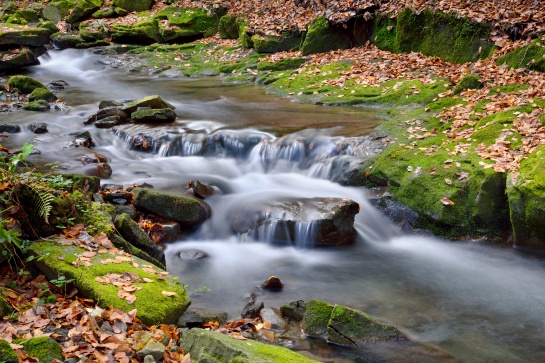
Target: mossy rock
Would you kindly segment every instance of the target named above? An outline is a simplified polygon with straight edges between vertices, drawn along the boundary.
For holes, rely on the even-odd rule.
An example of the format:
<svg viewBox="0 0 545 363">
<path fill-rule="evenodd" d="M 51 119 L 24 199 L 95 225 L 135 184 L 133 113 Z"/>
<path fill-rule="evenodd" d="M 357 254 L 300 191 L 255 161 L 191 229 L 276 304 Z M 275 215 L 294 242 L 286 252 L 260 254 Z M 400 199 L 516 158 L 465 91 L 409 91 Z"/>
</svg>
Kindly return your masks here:
<svg viewBox="0 0 545 363">
<path fill-rule="evenodd" d="M 249 29 L 249 21 L 245 19 L 241 18 L 237 18 L 236 22 L 238 27 L 238 31 L 240 43 L 244 48 L 253 48 L 253 42 L 251 38 L 252 38 L 253 34 Z"/>
<path fill-rule="evenodd" d="M 38 57 L 42 55 L 48 51 L 45 47 L 30 47 L 22 46 L 24 47 L 5 49 L 7 50 L 0 50 L 0 59 L 6 59 L 0 62 L 0 71 L 12 71 L 15 69 L 33 65 L 39 64 Z"/>
<path fill-rule="evenodd" d="M 102 40 L 107 37 L 109 37 L 109 32 L 107 26 L 102 26 L 98 25 L 98 26 L 94 23 L 82 22 L 79 26 L 79 34 L 84 42 L 94 42 L 98 40 Z"/>
<path fill-rule="evenodd" d="M 65 33 L 56 33 L 51 35 L 51 41 L 55 47 L 59 49 L 76 48 L 80 44 L 84 42 L 82 38 L 78 35 L 74 35 Z"/>
<path fill-rule="evenodd" d="M 197 362 L 218 363 L 240 363 L 244 362 L 261 363 L 306 363 L 317 362 L 283 347 L 270 345 L 252 340 L 238 340 L 221 333 L 195 328 L 183 335 L 181 345 L 185 353 L 189 353 L 192 359 Z"/>
<path fill-rule="evenodd" d="M 78 190 L 90 196 L 97 192 L 100 187 L 100 178 L 95 176 L 91 176 L 80 174 L 62 174 L 63 178 L 68 179 L 72 181 L 72 187 L 73 185 L 72 191 Z"/>
<path fill-rule="evenodd" d="M 295 50 L 299 49 L 303 37 L 301 33 L 288 32 L 284 32 L 281 36 L 270 36 L 255 35 L 251 37 L 256 52 L 261 53 L 276 53 L 278 52 Z"/>
<path fill-rule="evenodd" d="M 116 258 L 109 253 L 99 254 L 91 258 L 91 266 L 75 266 L 59 258 L 64 258 L 85 252 L 82 248 L 72 245 L 60 245 L 56 239 L 51 239 L 33 243 L 30 248 L 30 253 L 40 258 L 35 260 L 37 266 L 46 276 L 50 280 L 63 276 L 69 279 L 74 279 L 79 292 L 84 297 L 92 299 L 105 309 L 110 306 L 127 311 L 137 309 L 137 317 L 145 324 L 149 326 L 161 324 L 175 324 L 190 304 L 190 300 L 180 281 L 168 275 L 165 281 L 157 278 L 158 274 L 163 271 L 153 266 L 156 273 L 151 273 L 142 268 L 149 263 L 134 256 L 131 258 L 138 267 L 133 266 L 132 262 L 112 263 L 104 264 L 100 262 Z M 109 273 L 113 274 L 136 273 L 140 279 L 148 278 L 154 282 L 135 282 L 133 284 L 143 289 L 134 292 L 135 301 L 132 305 L 118 296 L 118 288 L 113 285 L 100 283 L 95 279 Z M 173 296 L 163 296 L 163 291 L 177 293 Z"/>
<path fill-rule="evenodd" d="M 395 22 L 385 17 L 378 17 L 374 20 L 373 31 L 370 40 L 380 48 L 396 53 L 420 52 L 429 56 L 437 56 L 454 63 L 463 63 L 489 57 L 493 52 L 495 48 L 494 44 L 487 41 L 491 28 L 487 23 L 477 23 L 465 18 L 459 18 L 454 14 L 447 14 L 425 10 L 418 14 L 407 8 L 397 16 Z"/>
<path fill-rule="evenodd" d="M 22 108 L 27 111 L 44 112 L 48 111 L 50 110 L 50 106 L 48 102 L 44 100 L 39 100 L 30 102 L 24 104 Z"/>
<path fill-rule="evenodd" d="M 21 92 L 25 94 L 29 94 L 35 90 L 39 88 L 47 90 L 46 86 L 40 82 L 28 76 L 21 75 L 11 76 L 8 82 L 8 86 L 12 88 L 17 88 Z"/>
<path fill-rule="evenodd" d="M 5 24 L 6 24 L 27 25 L 29 22 L 23 18 L 18 14 L 12 14 L 5 19 Z"/>
<path fill-rule="evenodd" d="M 134 196 L 134 205 L 138 208 L 161 216 L 168 219 L 178 222 L 183 227 L 195 227 L 201 224 L 210 217 L 211 211 L 209 205 L 202 201 L 196 198 L 189 197 L 160 192 L 143 188 L 136 188 L 133 190 Z"/>
<path fill-rule="evenodd" d="M 130 12 L 141 12 L 150 10 L 153 4 L 153 0 L 114 0 L 112 4 L 116 7 L 121 8 Z"/>
<path fill-rule="evenodd" d="M 312 299 L 306 303 L 306 308 L 302 324 L 302 329 L 304 333 L 311 336 L 315 336 L 325 338 L 327 335 L 329 321 L 334 308 L 333 305 L 323 301 Z"/>
<path fill-rule="evenodd" d="M 511 68 L 527 68 L 527 69 L 541 72 L 545 72 L 545 42 L 541 39 L 536 39 L 530 44 L 508 53 L 501 57 L 497 61 L 497 65 L 506 64 Z"/>
<path fill-rule="evenodd" d="M 160 20 L 167 20 L 168 29 L 161 26 L 160 31 L 163 41 L 172 43 L 185 42 L 190 41 L 205 36 L 213 35 L 216 31 L 218 22 L 215 16 L 201 9 L 192 8 L 166 7 L 157 13 L 156 18 Z"/>
<path fill-rule="evenodd" d="M 18 363 L 19 361 L 18 357 L 14 350 L 11 348 L 10 343 L 3 339 L 0 339 L 0 361 L 1 361 L 5 363 Z"/>
<path fill-rule="evenodd" d="M 514 246 L 523 249 L 538 251 L 545 251 L 545 223 L 543 223 L 545 216 L 545 146 L 540 146 L 526 159 L 521 162 L 520 168 L 517 173 L 510 173 L 507 179 L 507 187 L 506 191 L 509 203 L 510 218 L 513 231 Z"/>
<path fill-rule="evenodd" d="M 139 226 L 136 222 L 132 220 L 128 214 L 123 213 L 116 218 L 115 225 L 117 230 L 122 237 L 134 246 L 141 250 L 142 250 L 164 265 L 165 259 L 164 253 Z"/>
<path fill-rule="evenodd" d="M 46 336 L 27 339 L 18 339 L 13 342 L 22 345 L 24 350 L 28 355 L 37 359 L 41 363 L 49 363 L 53 360 L 62 360 L 63 358 L 62 351 L 60 345 L 55 340 L 51 338 Z"/>
<path fill-rule="evenodd" d="M 7 45 L 30 46 L 37 47 L 49 44 L 49 38 L 50 34 L 48 30 L 46 29 L 34 26 L 27 26 L 12 24 L 3 24 L 2 29 L 0 32 L 0 45 Z"/>
<path fill-rule="evenodd" d="M 13 313 L 14 310 L 8 302 L 4 296 L 1 290 L 0 291 L 0 319 L 1 319 L 5 316 L 7 316 Z"/>
<path fill-rule="evenodd" d="M 109 237 L 112 242 L 114 246 L 130 254 L 150 263 L 161 269 L 166 270 L 166 265 L 163 263 L 152 257 L 148 254 L 140 249 L 136 247 L 117 234 L 113 234 L 109 236 Z"/>
<path fill-rule="evenodd" d="M 458 82 L 453 90 L 453 95 L 456 95 L 467 89 L 479 89 L 483 87 L 483 83 L 479 78 L 477 75 L 471 74 L 469 74 L 465 76 Z"/>
<path fill-rule="evenodd" d="M 162 39 L 159 33 L 159 24 L 156 18 L 139 22 L 133 25 L 119 24 L 114 24 L 111 31 L 111 36 L 113 41 L 118 43 L 137 44 L 151 44 L 162 41 Z"/>
<path fill-rule="evenodd" d="M 29 94 L 28 98 L 30 102 L 36 101 L 39 100 L 44 100 L 48 102 L 54 102 L 58 99 L 57 96 L 47 89 L 45 88 L 36 88 Z"/>
<path fill-rule="evenodd" d="M 27 20 L 25 21 L 31 22 L 33 23 L 38 21 L 39 17 L 39 15 L 37 11 L 33 10 L 17 10 L 15 14 L 20 16 L 21 18 Z"/>
<path fill-rule="evenodd" d="M 174 109 L 174 106 L 163 100 L 160 96 L 156 95 L 148 96 L 142 99 L 133 101 L 127 103 L 123 106 L 122 110 L 130 114 L 131 114 L 141 107 L 149 107 L 152 109 L 164 109 L 168 108 L 170 109 Z"/>
<path fill-rule="evenodd" d="M 281 60 L 274 63 L 267 61 L 263 61 L 257 64 L 257 70 L 263 71 L 267 70 L 274 71 L 280 71 L 299 68 L 301 65 L 305 63 L 306 59 L 301 57 L 294 58 L 285 58 Z"/>
<path fill-rule="evenodd" d="M 100 9 L 102 5 L 104 0 L 79 0 L 66 19 L 67 24 L 73 24 L 84 20 L 90 17 L 92 14 Z"/>
<path fill-rule="evenodd" d="M 159 123 L 172 122 L 176 120 L 177 115 L 172 109 L 168 108 L 163 108 L 161 109 L 151 109 L 137 110 L 131 114 L 131 119 L 133 122 L 152 123 Z"/>
<path fill-rule="evenodd" d="M 59 30 L 55 24 L 51 21 L 46 21 L 40 20 L 39 24 L 38 22 L 38 27 L 43 28 L 48 30 L 50 34 L 53 34 L 58 32 Z"/>
<path fill-rule="evenodd" d="M 224 15 L 219 19 L 218 26 L 218 31 L 222 39 L 239 39 L 239 27 L 237 23 L 237 17 L 229 15 Z"/>
<path fill-rule="evenodd" d="M 309 24 L 307 34 L 301 46 L 301 50 L 303 55 L 326 52 L 333 50 L 343 49 L 347 49 L 352 46 L 352 42 L 347 33 L 342 30 L 342 27 L 333 26 L 325 17 L 318 17 Z"/>
<path fill-rule="evenodd" d="M 110 8 L 106 9 L 102 9 L 97 11 L 90 16 L 94 19 L 96 19 L 115 18 L 119 16 L 115 10 L 114 8 Z"/>
<path fill-rule="evenodd" d="M 42 9 L 42 16 L 43 18 L 52 22 L 55 24 L 59 23 L 63 18 L 69 14 L 72 6 L 68 1 L 55 1 L 50 3 Z"/>
</svg>

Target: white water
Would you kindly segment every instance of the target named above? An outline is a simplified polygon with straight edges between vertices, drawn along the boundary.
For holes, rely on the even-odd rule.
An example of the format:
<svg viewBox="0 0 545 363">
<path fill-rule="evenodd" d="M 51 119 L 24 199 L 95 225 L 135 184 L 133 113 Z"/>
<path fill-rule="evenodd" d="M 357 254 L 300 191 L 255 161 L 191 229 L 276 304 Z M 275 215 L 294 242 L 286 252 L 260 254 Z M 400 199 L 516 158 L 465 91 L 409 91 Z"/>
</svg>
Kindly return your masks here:
<svg viewBox="0 0 545 363">
<path fill-rule="evenodd" d="M 235 318 L 245 304 L 244 295 L 256 290 L 267 306 L 276 306 L 294 300 L 316 298 L 353 307 L 395 324 L 416 340 L 437 344 L 464 362 L 545 362 L 545 350 L 542 343 L 545 338 L 545 273 L 543 261 L 519 255 L 512 250 L 489 247 L 470 242 L 453 242 L 418 236 L 404 236 L 371 206 L 363 189 L 343 187 L 326 180 L 335 157 L 322 159 L 334 144 L 332 134 L 339 135 L 344 130 L 322 131 L 313 134 L 316 140 L 327 141 L 312 160 L 301 163 L 301 135 L 288 136 L 283 143 L 277 144 L 270 127 L 277 122 L 289 124 L 291 120 L 325 122 L 330 118 L 345 120 L 347 124 L 365 123 L 363 109 L 334 110 L 308 105 L 297 105 L 264 94 L 258 87 L 221 85 L 214 80 L 177 80 L 148 79 L 106 69 L 96 63 L 96 58 L 77 51 L 64 51 L 42 59 L 42 65 L 31 70 L 31 75 L 46 83 L 59 79 L 65 79 L 72 86 L 58 95 L 73 109 L 67 113 L 0 115 L 1 122 L 16 122 L 24 125 L 46 119 L 51 132 L 35 139 L 36 147 L 43 151 L 40 161 L 62 160 L 70 172 L 82 170 L 79 158 L 83 152 L 61 148 L 74 130 L 89 129 L 97 143 L 96 151 L 110 158 L 114 173 L 110 182 L 128 184 L 148 182 L 161 190 L 182 193 L 188 180 L 197 179 L 219 187 L 224 194 L 210 199 L 214 216 L 193 236 L 169 245 L 167 252 L 169 269 L 194 291 L 204 285 L 211 291 L 193 296 L 194 305 L 226 310 Z M 266 136 L 268 141 L 256 146 L 247 158 L 203 157 L 193 148 L 181 156 L 169 156 L 163 148 L 158 156 L 125 149 L 124 142 L 106 131 L 83 125 L 82 121 L 96 109 L 100 99 L 133 99 L 150 94 L 158 94 L 175 105 L 179 118 L 176 127 L 184 132 L 191 130 L 191 139 L 227 128 Z M 338 249 L 310 249 L 276 246 L 253 240 L 252 236 L 233 237 L 226 217 L 243 205 L 258 205 L 265 200 L 289 197 L 305 198 L 322 197 L 349 197 L 360 203 L 361 211 L 356 220 L 359 237 L 354 246 Z M 271 275 L 278 275 L 286 286 L 279 294 L 258 290 L 254 287 Z M 198 261 L 186 261 L 179 258 L 180 251 L 193 249 L 204 251 L 209 257 Z M 301 243 L 310 245 L 308 226 L 300 225 Z M 17 145 L 30 135 L 27 131 L 20 136 L 11 137 L 6 141 Z M 262 240 L 266 240 L 267 231 L 263 231 Z M 364 356 L 353 361 L 367 361 Z"/>
</svg>

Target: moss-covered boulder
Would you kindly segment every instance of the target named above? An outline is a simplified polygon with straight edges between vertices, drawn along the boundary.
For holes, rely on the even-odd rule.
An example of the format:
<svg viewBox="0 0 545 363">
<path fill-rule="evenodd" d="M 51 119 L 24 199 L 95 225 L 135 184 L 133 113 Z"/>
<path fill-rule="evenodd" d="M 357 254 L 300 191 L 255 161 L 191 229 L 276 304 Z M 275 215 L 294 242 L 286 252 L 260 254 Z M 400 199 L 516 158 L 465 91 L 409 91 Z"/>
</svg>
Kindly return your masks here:
<svg viewBox="0 0 545 363">
<path fill-rule="evenodd" d="M 55 24 L 59 23 L 60 21 L 70 13 L 71 8 L 71 4 L 67 1 L 62 0 L 60 1 L 55 1 L 51 2 L 46 6 L 42 10 L 42 17 L 47 20 L 51 21 Z"/>
<path fill-rule="evenodd" d="M 160 192 L 144 188 L 136 188 L 133 190 L 134 196 L 134 205 L 139 209 L 156 214 L 179 223 L 184 227 L 195 227 L 201 224 L 211 216 L 211 210 L 208 204 L 196 198 L 183 196 Z"/>
<path fill-rule="evenodd" d="M 36 266 L 51 280 L 63 275 L 68 279 L 74 279 L 79 292 L 82 296 L 92 299 L 104 308 L 111 306 L 126 311 L 137 310 L 136 316 L 146 325 L 175 324 L 190 304 L 190 299 L 182 285 L 177 279 L 167 275 L 165 279 L 161 277 L 166 275 L 165 271 L 150 265 L 145 261 L 133 256 L 128 256 L 124 253 L 113 255 L 109 252 L 97 254 L 89 259 L 89 263 L 82 264 L 73 258 L 87 251 L 57 238 L 33 243 L 30 248 L 30 253 L 40 258 L 36 260 Z M 109 274 L 123 275 L 131 280 L 137 290 L 131 293 L 136 298 L 133 302 L 131 297 L 119 292 L 118 288 L 110 283 L 104 283 L 104 277 Z"/>
<path fill-rule="evenodd" d="M 239 27 L 237 23 L 237 17 L 229 15 L 224 15 L 219 19 L 218 26 L 218 30 L 219 34 L 222 39 L 239 39 Z"/>
<path fill-rule="evenodd" d="M 53 34 L 58 32 L 59 30 L 55 24 L 56 23 L 54 23 L 50 21 L 45 21 L 41 20 L 37 25 L 39 27 L 48 30 L 49 34 Z"/>
<path fill-rule="evenodd" d="M 146 109 L 134 111 L 131 115 L 131 119 L 133 122 L 152 123 L 157 123 L 172 122 L 176 120 L 177 115 L 172 109 L 168 108 L 164 108 L 162 109 Z"/>
<path fill-rule="evenodd" d="M 141 12 L 145 11 L 150 10 L 153 4 L 153 0 L 114 0 L 113 3 L 114 7 L 118 7 L 119 8 L 124 9 L 130 12 Z"/>
<path fill-rule="evenodd" d="M 543 223 L 545 216 L 545 146 L 540 146 L 537 150 L 532 153 L 526 160 L 522 161 L 518 172 L 510 174 L 507 179 L 507 195 L 509 204 L 510 218 L 513 230 L 513 234 L 514 246 L 518 248 L 538 251 L 545 251 L 545 223 Z"/>
<path fill-rule="evenodd" d="M 342 27 L 335 26 L 328 21 L 325 17 L 318 17 L 309 24 L 307 34 L 301 46 L 302 55 L 307 55 L 316 53 L 327 52 L 332 50 L 347 49 L 352 46 L 352 42 L 349 36 Z"/>
<path fill-rule="evenodd" d="M 50 106 L 48 102 L 44 100 L 37 100 L 35 101 L 29 102 L 24 104 L 22 108 L 27 111 L 44 112 L 48 111 L 50 110 Z"/>
<path fill-rule="evenodd" d="M 4 296 L 1 290 L 0 291 L 0 319 L 11 314 L 14 310 L 8 302 Z"/>
<path fill-rule="evenodd" d="M 495 48 L 494 44 L 487 41 L 491 30 L 490 26 L 485 23 L 478 23 L 465 18 L 460 18 L 454 14 L 446 14 L 429 10 L 416 13 L 409 9 L 405 9 L 394 21 L 388 17 L 377 17 L 374 21 L 374 29 L 370 39 L 380 48 L 397 53 L 402 52 L 409 53 L 415 51 L 430 56 L 437 56 L 454 63 L 463 63 L 489 57 L 493 52 Z"/>
<path fill-rule="evenodd" d="M 132 220 L 128 214 L 123 213 L 116 218 L 115 225 L 120 235 L 134 246 L 141 250 L 142 250 L 163 264 L 165 263 L 165 258 L 163 250 L 157 246 L 149 236 L 140 228 L 136 222 Z"/>
<path fill-rule="evenodd" d="M 50 102 L 54 102 L 58 99 L 56 95 L 47 89 L 45 88 L 36 88 L 30 93 L 28 97 L 29 101 L 46 100 L 44 101 Z"/>
<path fill-rule="evenodd" d="M 83 41 L 88 42 L 94 42 L 98 40 L 102 40 L 109 36 L 109 31 L 107 26 L 98 22 L 82 22 L 79 26 L 79 34 Z"/>
<path fill-rule="evenodd" d="M 251 37 L 256 52 L 261 53 L 276 53 L 278 52 L 295 50 L 299 49 L 303 37 L 301 33 L 293 32 L 284 32 L 279 36 L 271 36 L 255 35 Z"/>
<path fill-rule="evenodd" d="M 133 25 L 121 24 L 114 24 L 111 31 L 111 36 L 113 41 L 118 43 L 135 44 L 151 44 L 163 41 L 159 33 L 159 24 L 157 19 L 149 19 L 137 23 Z"/>
<path fill-rule="evenodd" d="M 14 350 L 11 348 L 10 343 L 3 339 L 0 339 L 0 359 L 2 362 L 9 363 L 18 363 L 19 361 L 18 357 Z"/>
<path fill-rule="evenodd" d="M 2 50 L 0 48 L 0 71 L 12 71 L 15 69 L 33 65 L 39 64 L 38 57 L 45 53 L 48 50 L 44 47 L 37 47 L 17 46 L 19 47 Z"/>
<path fill-rule="evenodd" d="M 79 0 L 76 5 L 72 10 L 66 20 L 67 23 L 72 24 L 82 21 L 88 18 L 95 12 L 100 9 L 104 1 L 105 0 Z"/>
<path fill-rule="evenodd" d="M 24 18 L 27 22 L 31 22 L 34 23 L 38 21 L 39 17 L 39 13 L 35 10 L 26 9 L 16 10 L 15 14 L 19 15 L 23 20 Z"/>
<path fill-rule="evenodd" d="M 506 54 L 497 60 L 497 65 L 506 64 L 511 68 L 525 68 L 541 72 L 545 72 L 545 41 L 542 39 L 536 39 L 529 45 L 520 48 Z"/>
<path fill-rule="evenodd" d="M 236 22 L 238 26 L 238 32 L 240 43 L 244 48 L 253 48 L 253 43 L 252 39 L 251 39 L 254 34 L 249 30 L 249 21 L 243 18 L 237 18 Z"/>
<path fill-rule="evenodd" d="M 327 336 L 329 321 L 334 308 L 334 306 L 324 301 L 312 299 L 306 303 L 302 324 L 302 329 L 305 334 L 312 336 L 320 337 L 325 339 Z"/>
<path fill-rule="evenodd" d="M 51 338 L 46 336 L 27 339 L 21 339 L 15 340 L 15 343 L 23 345 L 23 350 L 30 356 L 38 359 L 39 363 L 49 363 L 53 360 L 62 360 L 63 357 L 60 345 L 55 340 Z"/>
<path fill-rule="evenodd" d="M 465 76 L 458 82 L 453 90 L 453 95 L 456 95 L 467 89 L 479 89 L 483 87 L 483 83 L 479 78 L 477 75 L 471 74 L 469 74 Z"/>
<path fill-rule="evenodd" d="M 13 24 L 3 24 L 3 25 L 0 31 L 0 45 L 34 46 L 33 47 L 43 46 L 49 44 L 49 31 L 46 29 L 34 26 L 25 26 Z"/>
<path fill-rule="evenodd" d="M 25 94 L 29 94 L 36 89 L 43 89 L 47 90 L 46 86 L 40 82 L 28 76 L 21 75 L 11 76 L 7 83 L 10 88 L 17 88 L 21 92 Z"/>
<path fill-rule="evenodd" d="M 153 95 L 152 96 L 148 96 L 138 100 L 128 102 L 123 106 L 122 110 L 126 112 L 126 113 L 130 115 L 134 112 L 141 107 L 155 109 L 174 109 L 175 107 L 162 99 L 159 95 Z"/>
<path fill-rule="evenodd" d="M 167 20 L 167 27 L 160 26 L 160 32 L 163 42 L 180 43 L 189 41 L 206 36 L 211 36 L 216 32 L 218 20 L 215 15 L 202 9 L 191 8 L 167 7 L 158 12 L 156 17 L 160 20 Z"/>
<path fill-rule="evenodd" d="M 284 347 L 274 346 L 251 340 L 237 340 L 221 333 L 195 328 L 183 335 L 181 346 L 185 352 L 190 354 L 192 360 L 196 362 L 219 363 L 237 363 L 241 362 L 264 363 L 307 363 L 316 362 Z"/>
<path fill-rule="evenodd" d="M 65 33 L 56 33 L 51 35 L 51 41 L 55 48 L 60 49 L 76 48 L 81 44 L 85 41 L 78 35 L 69 34 Z"/>
<path fill-rule="evenodd" d="M 102 9 L 97 11 L 90 16 L 94 19 L 99 19 L 114 18 L 118 17 L 118 15 L 114 8 L 109 8 L 107 9 Z"/>
</svg>

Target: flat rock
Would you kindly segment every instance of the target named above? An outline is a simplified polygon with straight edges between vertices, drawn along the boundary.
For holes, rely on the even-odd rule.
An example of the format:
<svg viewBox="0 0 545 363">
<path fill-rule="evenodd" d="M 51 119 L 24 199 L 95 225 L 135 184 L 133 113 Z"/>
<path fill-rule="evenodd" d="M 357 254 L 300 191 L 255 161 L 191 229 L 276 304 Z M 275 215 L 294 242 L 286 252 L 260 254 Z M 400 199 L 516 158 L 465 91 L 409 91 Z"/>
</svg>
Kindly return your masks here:
<svg viewBox="0 0 545 363">
<path fill-rule="evenodd" d="M 131 114 L 141 107 L 149 107 L 152 109 L 163 109 L 165 108 L 174 109 L 174 106 L 163 100 L 160 96 L 156 95 L 152 95 L 139 100 L 131 101 L 127 103 L 123 106 L 122 110 L 130 114 Z"/>
<path fill-rule="evenodd" d="M 49 39 L 50 35 L 49 30 L 43 28 L 4 23 L 0 27 L 0 45 L 7 45 L 30 46 L 36 47 L 49 44 Z"/>
</svg>

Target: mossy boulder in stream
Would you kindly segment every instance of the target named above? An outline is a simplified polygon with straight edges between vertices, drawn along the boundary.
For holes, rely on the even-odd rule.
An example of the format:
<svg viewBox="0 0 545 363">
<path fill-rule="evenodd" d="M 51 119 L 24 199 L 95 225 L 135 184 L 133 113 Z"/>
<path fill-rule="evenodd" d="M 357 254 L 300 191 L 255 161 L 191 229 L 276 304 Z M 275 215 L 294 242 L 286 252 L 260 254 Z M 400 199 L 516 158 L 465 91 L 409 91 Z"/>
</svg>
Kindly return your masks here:
<svg viewBox="0 0 545 363">
<path fill-rule="evenodd" d="M 33 65 L 39 64 L 38 57 L 46 53 L 47 49 L 44 47 L 36 47 L 18 46 L 15 48 L 0 50 L 0 71 L 12 71 L 15 69 Z"/>
<path fill-rule="evenodd" d="M 218 332 L 194 328 L 183 335 L 181 345 L 185 352 L 190 354 L 192 360 L 196 362 L 219 363 L 240 363 L 244 362 L 261 363 L 308 363 L 317 362 L 283 347 L 270 345 L 252 340 L 238 340 Z"/>
<path fill-rule="evenodd" d="M 40 100 L 44 100 L 48 102 L 54 102 L 59 98 L 53 93 L 45 88 L 36 88 L 29 94 L 28 98 L 30 102 Z"/>
<path fill-rule="evenodd" d="M 8 86 L 13 89 L 18 89 L 21 93 L 28 94 L 32 92 L 37 89 L 43 89 L 47 90 L 46 86 L 40 82 L 30 77 L 22 75 L 17 75 L 11 77 L 8 81 Z"/>
<path fill-rule="evenodd" d="M 131 115 L 131 119 L 133 122 L 150 123 L 157 123 L 172 122 L 176 120 L 177 115 L 172 109 L 168 108 L 163 108 L 161 109 L 144 109 L 135 111 Z"/>
<path fill-rule="evenodd" d="M 136 308 L 136 315 L 145 325 L 174 324 L 190 305 L 190 298 L 177 278 L 172 277 L 162 270 L 149 264 L 145 261 L 122 252 L 113 255 L 111 251 L 107 253 L 100 253 L 88 258 L 90 262 L 84 263 L 79 262 L 73 257 L 81 256 L 86 250 L 71 243 L 61 237 L 35 242 L 31 246 L 28 252 L 39 258 L 34 260 L 37 266 L 50 281 L 64 275 L 66 279 L 74 279 L 78 290 L 81 296 L 92 299 L 104 309 L 111 306 L 128 312 Z M 102 279 L 109 274 L 123 275 L 130 278 L 133 285 L 140 289 L 133 293 L 135 300 L 119 297 L 128 295 L 119 292 L 118 288 L 112 284 L 104 283 Z M 108 243 L 102 237 L 101 244 Z M 166 279 L 161 278 L 166 275 Z"/>
<path fill-rule="evenodd" d="M 3 24 L 0 33 L 0 45 L 32 46 L 33 47 L 43 46 L 49 44 L 49 30 L 43 28 L 32 26 L 27 26 L 11 24 Z"/>
<path fill-rule="evenodd" d="M 211 213 L 210 206 L 204 202 L 196 198 L 183 196 L 160 192 L 144 188 L 136 188 L 133 190 L 134 196 L 134 205 L 139 209 L 156 214 L 168 219 L 178 222 L 183 227 L 195 227 L 201 224 L 210 217 Z"/>
<path fill-rule="evenodd" d="M 130 115 L 134 112 L 140 107 L 144 108 L 159 109 L 174 109 L 175 107 L 162 99 L 159 95 L 154 95 L 152 96 L 148 96 L 143 98 L 143 99 L 127 102 L 121 109 Z"/>
</svg>

